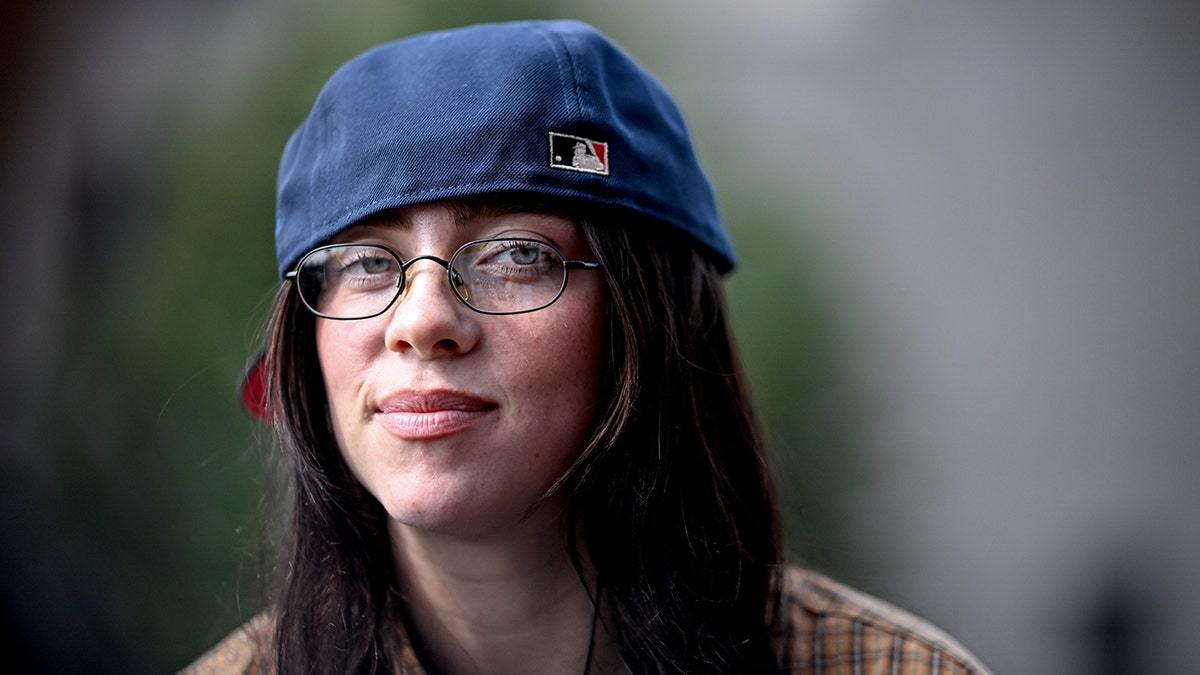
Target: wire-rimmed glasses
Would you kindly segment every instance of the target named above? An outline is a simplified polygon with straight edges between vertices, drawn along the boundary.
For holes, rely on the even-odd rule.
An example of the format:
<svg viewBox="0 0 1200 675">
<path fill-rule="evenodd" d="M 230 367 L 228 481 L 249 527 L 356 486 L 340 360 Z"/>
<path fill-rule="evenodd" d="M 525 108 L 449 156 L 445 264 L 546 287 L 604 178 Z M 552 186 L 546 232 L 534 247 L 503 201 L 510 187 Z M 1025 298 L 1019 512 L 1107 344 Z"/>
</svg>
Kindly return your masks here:
<svg viewBox="0 0 1200 675">
<path fill-rule="evenodd" d="M 545 241 L 521 238 L 496 238 L 471 241 L 458 248 L 448 261 L 428 254 L 416 256 L 405 261 L 388 247 L 375 244 L 332 244 L 313 249 L 284 277 L 294 280 L 303 303 L 316 315 L 327 319 L 352 320 L 372 318 L 386 312 L 405 290 L 408 269 L 419 260 L 430 260 L 445 268 L 450 286 L 455 296 L 472 310 L 485 314 L 517 314 L 543 309 L 556 301 L 565 289 L 571 269 L 596 270 L 602 266 L 598 263 L 566 259 L 559 249 Z"/>
</svg>

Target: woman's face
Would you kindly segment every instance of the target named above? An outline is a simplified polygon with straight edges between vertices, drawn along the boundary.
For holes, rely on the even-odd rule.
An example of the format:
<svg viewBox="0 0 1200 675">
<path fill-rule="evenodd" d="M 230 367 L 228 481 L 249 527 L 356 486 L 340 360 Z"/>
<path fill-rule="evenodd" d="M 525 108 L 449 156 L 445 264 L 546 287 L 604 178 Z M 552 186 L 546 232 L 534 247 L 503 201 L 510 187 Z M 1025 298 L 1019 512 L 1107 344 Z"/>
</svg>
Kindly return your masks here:
<svg viewBox="0 0 1200 675">
<path fill-rule="evenodd" d="M 327 390 L 334 433 L 344 458 L 360 482 L 380 501 L 392 519 L 403 525 L 451 533 L 480 535 L 515 524 L 575 459 L 589 435 L 596 415 L 603 326 L 602 275 L 586 271 L 574 272 L 562 296 L 549 307 L 520 315 L 483 315 L 468 308 L 453 295 L 445 269 L 434 261 L 422 260 L 409 267 L 405 292 L 387 312 L 375 318 L 352 321 L 317 319 L 317 350 Z M 398 209 L 382 219 L 351 227 L 334 241 L 383 244 L 406 260 L 425 254 L 448 260 L 461 244 L 478 239 L 508 236 L 541 239 L 557 246 L 569 260 L 592 260 L 574 222 L 547 214 L 509 213 L 442 202 Z"/>
</svg>

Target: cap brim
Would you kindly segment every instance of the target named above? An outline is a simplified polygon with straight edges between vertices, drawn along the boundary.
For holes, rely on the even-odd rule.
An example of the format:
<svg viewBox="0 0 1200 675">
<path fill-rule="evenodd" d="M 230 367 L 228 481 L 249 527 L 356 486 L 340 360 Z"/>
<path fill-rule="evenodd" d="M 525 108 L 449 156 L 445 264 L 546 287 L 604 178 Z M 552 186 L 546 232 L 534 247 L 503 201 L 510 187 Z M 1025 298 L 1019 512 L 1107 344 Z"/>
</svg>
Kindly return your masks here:
<svg viewBox="0 0 1200 675">
<path fill-rule="evenodd" d="M 264 355 L 260 353 L 254 360 L 242 380 L 240 391 L 241 400 L 244 408 L 252 417 L 263 422 L 269 422 L 271 418 L 270 408 L 268 400 L 264 360 Z"/>
</svg>

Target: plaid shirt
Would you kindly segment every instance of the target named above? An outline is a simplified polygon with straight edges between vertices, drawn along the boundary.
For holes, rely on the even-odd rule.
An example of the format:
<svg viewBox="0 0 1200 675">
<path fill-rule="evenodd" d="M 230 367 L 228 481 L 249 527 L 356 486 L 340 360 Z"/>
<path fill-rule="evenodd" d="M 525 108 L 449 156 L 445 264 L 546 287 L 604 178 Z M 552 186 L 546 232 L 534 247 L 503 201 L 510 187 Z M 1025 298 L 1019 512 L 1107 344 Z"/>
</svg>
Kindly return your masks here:
<svg viewBox="0 0 1200 675">
<path fill-rule="evenodd" d="M 902 610 L 810 571 L 790 566 L 784 573 L 779 624 L 773 637 L 781 666 L 780 672 L 791 675 L 990 675 L 990 671 L 955 640 L 936 627 Z"/>
<path fill-rule="evenodd" d="M 989 671 L 953 639 L 934 626 L 888 604 L 815 573 L 793 566 L 784 569 L 779 622 L 773 637 L 782 675 L 991 675 Z M 180 675 L 268 674 L 272 668 L 261 663 L 256 645 L 269 643 L 270 624 L 264 613 L 240 628 L 186 669 Z M 401 675 L 426 675 L 412 647 L 401 631 L 397 672 Z"/>
</svg>

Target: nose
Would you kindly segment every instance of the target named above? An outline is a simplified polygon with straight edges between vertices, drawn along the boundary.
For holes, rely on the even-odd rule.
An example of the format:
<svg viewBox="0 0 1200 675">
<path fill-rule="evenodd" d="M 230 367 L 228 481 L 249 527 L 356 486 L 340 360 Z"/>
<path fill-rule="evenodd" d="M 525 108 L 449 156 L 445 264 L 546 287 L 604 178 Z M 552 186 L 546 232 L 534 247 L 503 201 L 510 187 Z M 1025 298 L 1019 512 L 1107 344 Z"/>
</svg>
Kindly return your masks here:
<svg viewBox="0 0 1200 675">
<path fill-rule="evenodd" d="M 401 296 L 392 307 L 385 335 L 388 349 L 398 353 L 411 353 L 425 360 L 465 354 L 474 348 L 480 337 L 480 327 L 477 314 L 461 303 L 452 291 L 447 280 L 446 262 L 428 255 L 410 260 L 405 266 L 405 287 Z M 424 264 L 416 265 L 420 260 L 428 260 Z"/>
</svg>

